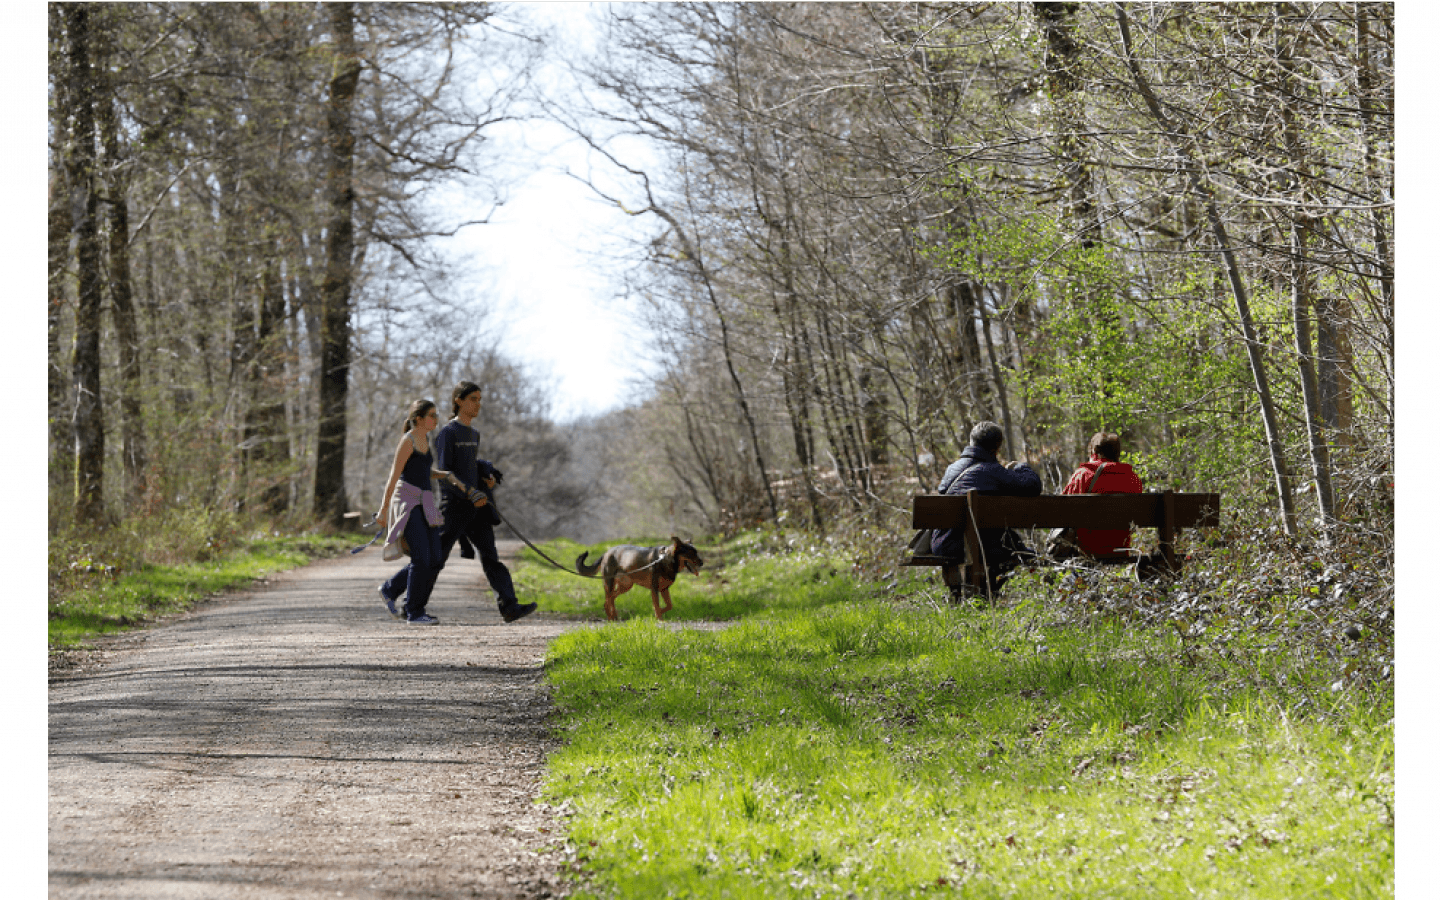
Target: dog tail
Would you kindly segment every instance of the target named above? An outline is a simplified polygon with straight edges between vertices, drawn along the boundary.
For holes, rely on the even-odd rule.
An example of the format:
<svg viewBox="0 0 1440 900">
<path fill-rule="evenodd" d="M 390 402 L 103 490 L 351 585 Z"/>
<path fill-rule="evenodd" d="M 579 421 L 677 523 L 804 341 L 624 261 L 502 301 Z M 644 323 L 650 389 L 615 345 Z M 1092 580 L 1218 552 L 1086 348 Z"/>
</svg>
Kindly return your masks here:
<svg viewBox="0 0 1440 900">
<path fill-rule="evenodd" d="M 588 550 L 578 556 L 576 562 L 576 571 L 580 574 L 587 577 L 595 575 L 599 570 L 602 562 L 598 561 L 594 564 L 587 564 L 585 560 L 588 554 Z"/>
</svg>

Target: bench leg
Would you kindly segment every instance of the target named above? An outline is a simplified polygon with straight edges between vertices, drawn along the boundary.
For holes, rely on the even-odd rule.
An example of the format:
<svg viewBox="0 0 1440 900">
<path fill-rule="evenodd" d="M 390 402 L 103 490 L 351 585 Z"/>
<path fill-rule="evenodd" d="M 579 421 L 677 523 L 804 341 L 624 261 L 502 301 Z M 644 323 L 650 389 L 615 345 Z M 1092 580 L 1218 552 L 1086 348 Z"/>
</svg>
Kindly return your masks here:
<svg viewBox="0 0 1440 900">
<path fill-rule="evenodd" d="M 984 594 L 988 594 L 988 577 L 984 566 L 979 563 L 972 563 L 968 565 L 966 572 L 968 584 L 978 592 Z"/>
<path fill-rule="evenodd" d="M 1172 573 L 1178 571 L 1174 544 L 1178 531 L 1174 524 L 1176 519 L 1175 510 L 1174 492 L 1168 489 L 1162 496 L 1162 514 L 1161 523 L 1158 529 L 1159 549 L 1165 565 Z"/>
<path fill-rule="evenodd" d="M 1133 569 L 1134 577 L 1141 582 L 1151 581 L 1160 578 L 1167 578 L 1179 575 L 1181 568 L 1181 563 L 1172 551 L 1168 556 L 1164 553 L 1162 547 L 1162 551 L 1151 554 L 1143 554 L 1135 561 Z"/>
</svg>

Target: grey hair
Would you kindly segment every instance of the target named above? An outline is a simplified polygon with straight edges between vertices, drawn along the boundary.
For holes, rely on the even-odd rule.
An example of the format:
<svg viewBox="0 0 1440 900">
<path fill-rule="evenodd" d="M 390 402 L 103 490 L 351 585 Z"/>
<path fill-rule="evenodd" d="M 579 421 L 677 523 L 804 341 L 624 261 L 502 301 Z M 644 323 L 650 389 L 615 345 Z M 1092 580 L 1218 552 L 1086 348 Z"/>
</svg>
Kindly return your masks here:
<svg viewBox="0 0 1440 900">
<path fill-rule="evenodd" d="M 991 421 L 982 421 L 974 426 L 970 434 L 970 443 L 993 453 L 1004 443 L 1004 432 L 999 425 Z"/>
</svg>

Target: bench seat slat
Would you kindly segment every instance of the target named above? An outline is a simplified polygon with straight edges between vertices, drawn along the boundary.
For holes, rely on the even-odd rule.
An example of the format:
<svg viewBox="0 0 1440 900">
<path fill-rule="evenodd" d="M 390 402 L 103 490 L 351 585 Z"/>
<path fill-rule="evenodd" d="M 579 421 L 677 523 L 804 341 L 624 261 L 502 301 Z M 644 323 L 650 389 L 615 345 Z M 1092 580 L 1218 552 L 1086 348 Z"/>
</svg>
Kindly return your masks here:
<svg viewBox="0 0 1440 900">
<path fill-rule="evenodd" d="M 1053 528 L 1058 527 L 1081 527 L 1103 529 L 1120 529 L 1132 527 L 1159 527 L 1163 521 L 1163 493 L 1150 492 L 1137 494 L 1055 495 L 1029 497 L 976 496 L 976 522 L 979 527 Z M 961 496 L 926 494 L 914 496 L 912 523 L 913 528 L 951 528 L 967 520 L 967 497 Z M 1212 527 L 1219 525 L 1220 494 L 1174 493 L 1175 528 Z"/>
<path fill-rule="evenodd" d="M 906 559 L 901 565 L 908 566 L 932 566 L 955 565 L 963 564 L 964 560 L 959 558 L 939 556 L 930 554 L 916 554 Z"/>
</svg>

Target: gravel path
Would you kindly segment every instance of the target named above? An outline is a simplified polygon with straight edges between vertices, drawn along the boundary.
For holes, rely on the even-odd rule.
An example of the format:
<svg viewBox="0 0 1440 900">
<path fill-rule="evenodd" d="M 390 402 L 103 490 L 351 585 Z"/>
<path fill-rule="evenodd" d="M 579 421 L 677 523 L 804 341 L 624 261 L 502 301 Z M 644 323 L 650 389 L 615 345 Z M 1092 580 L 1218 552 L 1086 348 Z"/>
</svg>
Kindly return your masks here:
<svg viewBox="0 0 1440 900">
<path fill-rule="evenodd" d="M 388 617 L 374 589 L 395 567 L 375 549 L 275 576 L 241 594 L 210 602 L 170 623 L 108 641 L 99 657 L 52 678 L 49 693 L 49 895 L 53 898 L 538 898 L 564 895 L 563 819 L 536 801 L 545 754 L 556 745 L 546 729 L 548 705 L 540 668 L 548 641 L 576 624 L 547 621 L 540 614 L 507 626 L 500 620 L 477 561 L 454 559 L 442 574 L 428 608 L 440 626 L 410 626 Z M 519 542 L 501 543 L 502 555 L 514 554 Z"/>
</svg>

